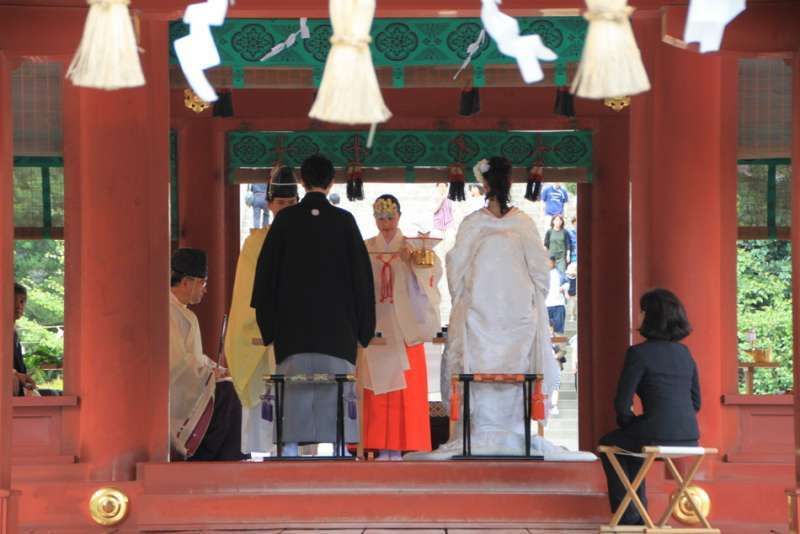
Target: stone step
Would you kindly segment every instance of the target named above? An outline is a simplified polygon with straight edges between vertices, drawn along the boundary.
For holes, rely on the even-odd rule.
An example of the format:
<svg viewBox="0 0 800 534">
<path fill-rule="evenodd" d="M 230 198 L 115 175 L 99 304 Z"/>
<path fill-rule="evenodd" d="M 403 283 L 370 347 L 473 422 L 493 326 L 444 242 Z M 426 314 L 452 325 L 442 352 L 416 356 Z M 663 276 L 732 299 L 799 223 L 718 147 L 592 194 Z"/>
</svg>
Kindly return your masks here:
<svg viewBox="0 0 800 534">
<path fill-rule="evenodd" d="M 400 523 L 463 525 L 479 529 L 481 524 L 535 523 L 550 522 L 557 526 L 586 523 L 599 524 L 608 517 L 604 479 L 599 462 L 476 461 L 414 462 L 301 461 L 255 463 L 204 463 L 140 464 L 137 479 L 142 487 L 137 503 L 138 527 L 144 531 L 179 530 L 187 525 L 206 525 L 212 528 L 248 527 L 253 530 L 287 522 L 308 525 L 372 525 L 389 522 Z"/>
</svg>

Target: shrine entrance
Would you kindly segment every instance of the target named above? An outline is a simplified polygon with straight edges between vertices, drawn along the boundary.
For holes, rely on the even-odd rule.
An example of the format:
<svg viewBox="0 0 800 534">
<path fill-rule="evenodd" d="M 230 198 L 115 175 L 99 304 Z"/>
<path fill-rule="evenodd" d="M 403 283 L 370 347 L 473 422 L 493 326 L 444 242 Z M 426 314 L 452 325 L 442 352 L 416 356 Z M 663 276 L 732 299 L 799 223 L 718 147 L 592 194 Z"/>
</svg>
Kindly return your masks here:
<svg viewBox="0 0 800 534">
<path fill-rule="evenodd" d="M 99 529 L 87 510 L 91 497 L 99 494 L 105 504 L 131 503 L 118 528 L 145 532 L 414 526 L 482 529 L 494 526 L 569 532 L 591 531 L 609 518 L 605 485 L 599 465 L 567 462 L 347 462 L 199 464 L 168 462 L 168 282 L 170 245 L 205 249 L 215 278 L 198 312 L 206 348 L 218 347 L 219 322 L 228 307 L 240 245 L 241 185 L 259 181 L 277 159 L 301 158 L 314 145 L 343 169 L 358 163 L 366 184 L 428 186 L 449 180 L 448 166 L 461 163 L 467 171 L 477 155 L 500 154 L 514 162 L 517 186 L 525 184 L 536 146 L 562 147 L 544 153 L 544 182 L 577 183 L 580 263 L 579 280 L 579 449 L 593 450 L 599 437 L 615 427 L 613 396 L 626 348 L 637 339 L 638 295 L 652 286 L 669 287 L 682 297 L 695 328 L 687 342 L 701 370 L 703 445 L 723 452 L 697 480 L 714 501 L 713 523 L 732 533 L 785 529 L 786 488 L 796 488 L 792 426 L 796 393 L 776 396 L 773 402 L 739 393 L 736 381 L 736 243 L 737 56 L 764 54 L 792 64 L 794 103 L 798 102 L 798 6 L 792 2 L 753 3 L 726 31 L 721 54 L 699 54 L 681 40 L 687 6 L 658 0 L 643 2 L 630 21 L 653 89 L 645 94 L 608 102 L 577 99 L 573 115 L 555 104 L 574 73 L 585 34 L 584 3 L 555 0 L 545 10 L 509 4 L 503 7 L 558 54 L 560 61 L 544 65 L 544 81 L 528 87 L 522 84 L 516 66 L 498 54 L 490 40 L 479 44 L 478 4 L 454 0 L 436 6 L 413 0 L 381 0 L 376 14 L 373 55 L 386 103 L 395 116 L 377 131 L 371 163 L 361 151 L 367 130 L 341 130 L 307 119 L 331 34 L 326 3 L 308 0 L 271 5 L 242 0 L 229 8 L 231 24 L 214 29 L 224 64 L 207 72 L 216 89 L 230 94 L 230 109 L 185 107 L 186 85 L 171 54 L 171 41 L 187 33 L 179 21 L 187 2 L 135 0 L 146 87 L 106 92 L 63 85 L 65 316 L 64 396 L 57 402 L 46 399 L 0 397 L 3 438 L 0 442 L 0 532 L 80 532 Z M 11 217 L 14 146 L 10 79 L 23 58 L 60 62 L 62 78 L 86 21 L 86 10 L 65 2 L 0 2 L 0 213 L 6 214 L 0 233 L 4 302 L 11 292 L 13 236 Z M 647 482 L 653 506 L 668 500 L 673 484 L 657 471 Z M 309 17 L 309 37 L 260 61 L 300 28 L 299 17 Z M 460 116 L 462 94 L 478 89 L 481 112 Z M 762 420 L 784 431 L 778 444 L 760 429 Z M 0 328 L 0 343 L 11 346 L 9 309 Z M 799 105 L 790 110 L 795 132 L 800 124 Z M 800 159 L 798 135 L 791 144 L 792 159 Z M 797 519 L 797 490 L 788 495 Z M 172 170 L 172 218 L 167 201 Z M 453 79 L 473 48 L 467 69 Z M 174 132 L 172 167 L 168 132 Z M 442 136 L 431 143 L 419 135 Z"/>
</svg>

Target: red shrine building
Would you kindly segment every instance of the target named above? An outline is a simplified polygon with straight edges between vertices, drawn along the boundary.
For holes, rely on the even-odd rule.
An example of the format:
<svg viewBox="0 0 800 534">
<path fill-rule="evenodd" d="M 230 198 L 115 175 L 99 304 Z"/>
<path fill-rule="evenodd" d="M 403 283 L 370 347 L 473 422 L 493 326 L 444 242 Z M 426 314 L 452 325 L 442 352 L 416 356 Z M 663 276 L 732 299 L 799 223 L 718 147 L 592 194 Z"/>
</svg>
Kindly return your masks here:
<svg viewBox="0 0 800 534">
<path fill-rule="evenodd" d="M 210 276 L 206 298 L 197 308 L 206 347 L 219 346 L 219 320 L 229 307 L 240 244 L 240 184 L 254 181 L 279 157 L 300 158 L 312 145 L 356 162 L 365 128 L 340 128 L 307 118 L 324 61 L 328 7 L 324 0 L 236 1 L 216 37 L 223 64 L 207 73 L 217 90 L 230 91 L 234 110 L 225 117 L 184 106 L 186 84 L 171 50 L 173 40 L 187 32 L 180 22 L 187 0 L 132 0 L 146 86 L 109 91 L 77 88 L 63 77 L 80 40 L 88 9 L 84 0 L 0 0 L 0 301 L 0 347 L 11 347 L 14 239 L 56 237 L 65 243 L 65 340 L 63 397 L 12 398 L 9 381 L 0 381 L 0 533 L 276 531 L 280 529 L 389 528 L 517 528 L 522 532 L 594 532 L 610 518 L 600 462 L 359 462 L 169 463 L 168 423 L 169 257 L 175 245 L 207 250 Z M 699 367 L 704 404 L 699 414 L 702 446 L 719 449 L 693 481 L 710 496 L 712 523 L 726 533 L 798 532 L 800 423 L 795 407 L 799 392 L 771 396 L 739 393 L 736 246 L 742 232 L 737 217 L 737 161 L 744 159 L 800 160 L 800 1 L 754 0 L 726 28 L 720 52 L 704 54 L 682 40 L 687 0 L 638 0 L 631 21 L 652 88 L 620 105 L 576 98 L 574 118 L 552 113 L 556 92 L 572 79 L 585 35 L 584 3 L 576 0 L 505 0 L 502 10 L 538 28 L 563 60 L 546 65 L 543 82 L 526 86 L 512 62 L 487 53 L 452 81 L 479 24 L 480 3 L 475 0 L 378 0 L 373 35 L 375 66 L 392 119 L 379 126 L 375 146 L 401 136 L 379 162 L 365 161 L 364 181 L 407 183 L 441 181 L 449 166 L 492 150 L 511 159 L 522 182 L 539 145 L 546 180 L 577 183 L 581 242 L 580 369 L 578 388 L 580 450 L 594 451 L 600 437 L 616 426 L 612 400 L 627 346 L 640 340 L 638 298 L 649 287 L 667 287 L 682 297 L 695 330 L 686 340 Z M 743 142 L 742 61 L 774 60 L 791 73 L 791 104 L 779 119 L 790 122 L 793 140 L 783 146 Z M 32 229 L 14 225 L 14 169 L 33 156 L 38 165 L 63 167 L 63 221 Z M 24 101 L 31 112 L 58 115 L 58 134 L 48 138 L 50 149 L 26 149 L 18 134 L 28 112 L 17 112 Z M 793 250 L 800 250 L 800 188 L 791 188 L 791 224 L 749 229 L 755 234 L 791 240 Z M 308 17 L 312 36 L 268 65 L 258 64 L 262 55 L 296 29 L 299 17 Z M 676 484 L 658 463 L 647 478 L 651 506 L 665 505 Z M 481 91 L 481 114 L 458 116 L 458 97 L 466 79 Z M 795 383 L 800 379 L 800 282 L 793 282 Z M 45 76 L 40 99 L 28 99 L 35 86 L 16 85 L 22 73 Z M 437 142 L 450 143 L 440 159 L 426 159 Z M 770 96 L 768 79 L 747 97 Z M 3 367 L 11 368 L 11 352 L 2 350 Z"/>
</svg>

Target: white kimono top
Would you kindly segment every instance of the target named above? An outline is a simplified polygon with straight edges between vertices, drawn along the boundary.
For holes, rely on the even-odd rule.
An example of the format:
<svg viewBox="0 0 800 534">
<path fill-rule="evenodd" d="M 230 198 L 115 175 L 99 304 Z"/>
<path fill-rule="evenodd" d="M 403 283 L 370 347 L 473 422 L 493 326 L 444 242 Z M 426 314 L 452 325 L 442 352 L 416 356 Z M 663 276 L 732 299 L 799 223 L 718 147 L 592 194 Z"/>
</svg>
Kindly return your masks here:
<svg viewBox="0 0 800 534">
<path fill-rule="evenodd" d="M 501 219 L 485 208 L 468 215 L 460 226 L 453 249 L 447 255 L 447 276 L 453 304 L 450 319 L 446 368 L 442 370 L 447 380 L 454 373 L 534 373 L 543 375 L 545 394 L 551 393 L 558 383 L 558 368 L 553 357 L 545 299 L 549 288 L 548 256 L 534 223 L 530 217 L 514 208 Z"/>
<path fill-rule="evenodd" d="M 443 272 L 441 262 L 437 256 L 433 267 L 420 267 L 401 259 L 400 252 L 404 245 L 405 237 L 398 231 L 389 244 L 380 234 L 365 241 L 372 265 L 376 303 L 376 331 L 381 333 L 386 344 L 371 343 L 365 351 L 367 373 L 364 373 L 364 386 L 378 394 L 404 389 L 406 386 L 404 372 L 410 367 L 405 348 L 431 340 L 440 327 L 439 310 L 441 300 L 438 284 Z"/>
<path fill-rule="evenodd" d="M 186 443 L 210 400 L 213 400 L 215 388 L 214 362 L 203 353 L 199 324 L 196 315 L 184 305 L 170 291 L 170 435 L 173 448 L 183 455 L 187 454 Z"/>
</svg>

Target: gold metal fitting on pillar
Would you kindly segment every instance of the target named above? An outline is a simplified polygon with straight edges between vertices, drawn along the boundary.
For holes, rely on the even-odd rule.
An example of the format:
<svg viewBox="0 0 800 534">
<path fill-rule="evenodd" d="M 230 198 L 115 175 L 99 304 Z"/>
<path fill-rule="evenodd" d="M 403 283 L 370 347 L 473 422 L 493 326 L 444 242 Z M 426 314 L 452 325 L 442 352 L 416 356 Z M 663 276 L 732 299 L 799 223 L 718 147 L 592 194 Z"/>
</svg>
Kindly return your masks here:
<svg viewBox="0 0 800 534">
<path fill-rule="evenodd" d="M 625 108 L 630 106 L 631 102 L 630 96 L 620 96 L 622 97 L 604 98 L 604 105 L 610 108 L 615 111 L 619 112 Z"/>
<path fill-rule="evenodd" d="M 103 526 L 115 526 L 124 520 L 127 516 L 129 503 L 128 497 L 121 491 L 115 488 L 106 487 L 97 490 L 90 499 L 89 504 L 90 515 L 95 522 Z"/>
<path fill-rule="evenodd" d="M 184 106 L 196 113 L 201 113 L 210 107 L 209 103 L 203 100 L 192 91 L 192 89 L 186 88 L 184 91 Z"/>
<path fill-rule="evenodd" d="M 682 495 L 673 511 L 673 516 L 679 521 L 688 525 L 695 525 L 701 522 L 699 518 L 686 495 Z M 699 509 L 703 516 L 708 517 L 711 509 L 711 501 L 707 492 L 699 486 L 691 485 L 685 491 L 690 494 L 692 499 Z M 672 497 L 675 497 L 673 492 Z"/>
</svg>

